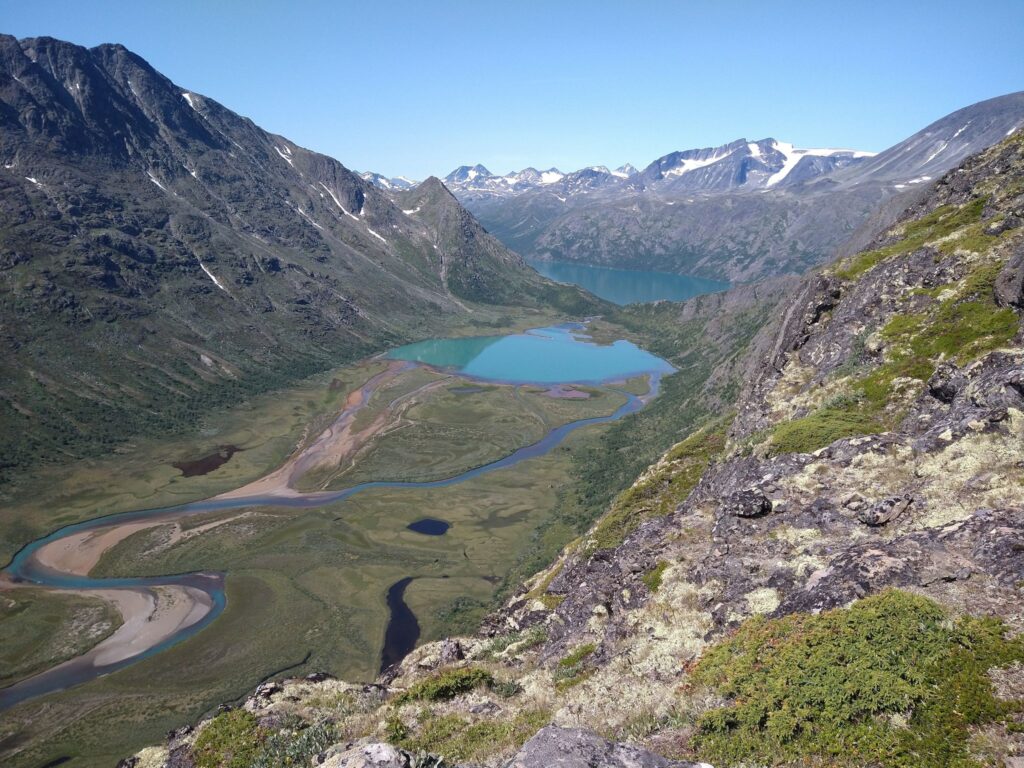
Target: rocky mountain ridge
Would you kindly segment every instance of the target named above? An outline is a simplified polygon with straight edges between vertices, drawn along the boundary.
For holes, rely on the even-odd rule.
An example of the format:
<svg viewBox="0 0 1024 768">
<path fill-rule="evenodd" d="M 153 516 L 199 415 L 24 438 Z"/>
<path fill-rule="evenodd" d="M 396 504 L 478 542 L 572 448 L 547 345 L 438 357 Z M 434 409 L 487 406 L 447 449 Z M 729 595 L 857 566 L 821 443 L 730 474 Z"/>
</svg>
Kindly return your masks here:
<svg viewBox="0 0 1024 768">
<path fill-rule="evenodd" d="M 1024 755 L 1024 600 L 1024 136 L 1012 136 L 945 175 L 864 250 L 807 276 L 787 291 L 774 318 L 728 367 L 744 372 L 744 388 L 618 496 L 602 519 L 488 619 L 479 635 L 423 645 L 376 683 L 362 686 L 319 677 L 266 684 L 237 708 L 132 758 L 132 766 L 187 765 L 230 726 L 251 735 L 289 721 L 289 733 L 310 740 L 305 759 L 338 768 L 426 765 L 548 766 L 684 766 L 701 759 L 717 766 L 767 764 L 1015 766 Z M 703 302 L 727 307 L 728 298 L 716 295 L 677 307 L 679 324 Z"/>
</svg>

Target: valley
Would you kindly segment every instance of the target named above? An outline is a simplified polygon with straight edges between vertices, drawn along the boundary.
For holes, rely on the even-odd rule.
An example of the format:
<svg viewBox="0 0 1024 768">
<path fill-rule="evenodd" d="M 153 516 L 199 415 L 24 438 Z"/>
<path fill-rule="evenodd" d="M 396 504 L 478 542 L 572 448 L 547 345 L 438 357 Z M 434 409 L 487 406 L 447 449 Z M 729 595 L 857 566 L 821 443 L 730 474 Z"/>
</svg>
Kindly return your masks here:
<svg viewBox="0 0 1024 768">
<path fill-rule="evenodd" d="M 111 3 L 11 6 L 0 46 L 0 755 L 4 768 L 853 768 L 1024 768 L 1024 96 L 1019 34 L 1024 7 L 986 0 L 962 14 L 897 3 L 876 24 L 853 23 L 847 7 L 553 4 L 500 9 L 483 4 L 270 4 L 246 9 Z"/>
<path fill-rule="evenodd" d="M 0 689 L 0 701 L 13 725 L 92 700 L 111 690 L 124 697 L 140 674 L 168 674 L 177 667 L 193 670 L 181 679 L 211 704 L 233 695 L 230 680 L 208 686 L 206 663 L 227 642 L 250 687 L 266 672 L 295 665 L 294 653 L 282 655 L 285 640 L 304 638 L 301 668 L 370 680 L 380 666 L 390 586 L 407 579 L 404 599 L 418 627 L 398 650 L 406 654 L 417 639 L 429 639 L 477 620 L 529 546 L 530 534 L 552 518 L 573 451 L 593 441 L 594 430 L 639 408 L 657 394 L 657 380 L 672 367 L 625 342 L 603 347 L 588 343 L 581 326 L 489 340 L 467 337 L 451 342 L 464 348 L 461 365 L 438 368 L 401 360 L 403 349 L 322 375 L 243 413 L 253 418 L 247 430 L 228 417 L 192 451 L 203 456 L 212 446 L 232 444 L 231 457 L 208 472 L 190 477 L 180 470 L 144 495 L 134 490 L 134 502 L 189 498 L 201 490 L 234 483 L 296 439 L 291 455 L 275 470 L 202 501 L 103 516 L 62 529 L 19 551 L 5 574 L 5 594 L 38 593 L 41 588 L 24 586 L 24 579 L 51 589 L 23 607 L 19 622 L 51 621 L 53 636 L 82 631 L 81 617 L 44 618 L 43 611 L 70 595 L 107 600 L 121 612 L 120 621 L 101 611 L 86 628 L 102 641 L 54 668 Z M 503 355 L 506 374 L 481 378 L 465 372 L 483 351 L 517 339 L 532 349 L 583 347 L 587 361 L 575 378 L 566 371 L 547 383 L 517 382 L 517 355 Z M 126 483 L 65 495 L 82 476 L 72 472 L 56 495 L 104 512 L 123 504 L 134 489 L 166 473 L 168 446 L 156 444 L 119 471 Z M 151 698 L 145 727 L 162 727 L 167 713 L 186 705 L 172 692 Z M 442 520 L 449 526 L 440 536 L 427 536 L 408 527 L 422 518 Z M 231 635 L 241 621 L 253 639 L 240 654 Z M 272 629 L 282 615 L 289 616 L 287 635 Z M 67 735 L 79 746 L 82 732 L 71 726 Z"/>
</svg>

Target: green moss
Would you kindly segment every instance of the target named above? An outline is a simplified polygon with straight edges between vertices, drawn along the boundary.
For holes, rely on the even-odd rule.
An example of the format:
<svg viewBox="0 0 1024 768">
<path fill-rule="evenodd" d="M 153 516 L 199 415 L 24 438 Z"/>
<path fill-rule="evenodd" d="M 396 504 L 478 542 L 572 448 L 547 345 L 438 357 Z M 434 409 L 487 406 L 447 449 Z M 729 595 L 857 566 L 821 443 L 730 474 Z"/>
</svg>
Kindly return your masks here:
<svg viewBox="0 0 1024 768">
<path fill-rule="evenodd" d="M 643 582 L 647 587 L 651 593 L 657 592 L 661 585 L 663 573 L 668 566 L 668 562 L 660 561 L 653 568 L 645 573 L 641 578 Z"/>
<path fill-rule="evenodd" d="M 843 260 L 835 269 L 833 274 L 842 280 L 854 280 L 880 263 L 894 256 L 909 253 L 919 248 L 928 242 L 946 237 L 957 230 L 979 222 L 987 200 L 980 197 L 960 207 L 949 205 L 942 206 L 918 220 L 903 225 L 902 237 L 899 241 L 875 250 L 865 251 Z"/>
<path fill-rule="evenodd" d="M 396 698 L 396 703 L 401 704 L 416 701 L 445 701 L 472 690 L 480 686 L 493 684 L 494 678 L 486 670 L 474 667 L 465 667 L 445 670 L 431 677 L 418 682 Z"/>
<path fill-rule="evenodd" d="M 472 761 L 504 751 L 513 751 L 520 747 L 550 720 L 550 711 L 543 709 L 534 709 L 521 712 L 514 717 L 491 720 L 470 721 L 457 714 L 437 715 L 428 714 L 414 734 L 403 726 L 400 730 L 400 737 L 391 740 L 412 753 L 422 752 L 443 757 L 446 761 L 457 762 Z"/>
<path fill-rule="evenodd" d="M 686 497 L 695 486 L 712 460 L 724 448 L 727 429 L 732 417 L 728 416 L 717 420 L 676 445 L 665 454 L 662 467 L 649 477 L 623 492 L 616 498 L 611 509 L 595 526 L 589 546 L 591 551 L 616 547 L 645 520 L 671 513 Z"/>
<path fill-rule="evenodd" d="M 987 670 L 1024 660 L 1024 638 L 1006 639 L 1006 628 L 1000 620 L 965 617 L 952 622 L 940 606 L 922 597 L 894 590 L 858 602 L 848 609 L 839 609 L 816 615 L 792 615 L 777 619 L 756 617 L 745 622 L 734 636 L 708 651 L 693 669 L 693 681 L 711 687 L 729 703 L 700 717 L 696 745 L 702 758 L 721 764 L 750 761 L 772 764 L 813 760 L 842 765 L 880 764 L 907 767 L 975 766 L 967 747 L 972 728 L 1005 721 L 1011 714 L 1023 711 L 1021 702 L 995 699 Z"/>
<path fill-rule="evenodd" d="M 810 453 L 824 447 L 841 438 L 884 431 L 885 427 L 869 409 L 857 404 L 845 408 L 823 407 L 804 417 L 779 424 L 772 434 L 770 446 L 773 453 Z"/>
<path fill-rule="evenodd" d="M 202 730 L 196 740 L 193 751 L 196 768 L 250 768 L 261 752 L 266 735 L 253 714 L 244 710 L 236 709 L 219 715 L 211 720 Z"/>
</svg>

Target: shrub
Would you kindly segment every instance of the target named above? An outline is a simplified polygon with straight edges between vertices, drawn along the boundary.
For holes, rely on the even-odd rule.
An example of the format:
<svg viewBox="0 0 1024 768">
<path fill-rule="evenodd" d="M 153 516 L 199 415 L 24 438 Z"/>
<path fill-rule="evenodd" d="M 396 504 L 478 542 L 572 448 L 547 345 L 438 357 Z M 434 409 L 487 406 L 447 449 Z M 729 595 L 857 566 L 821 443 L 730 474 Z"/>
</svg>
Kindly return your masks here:
<svg viewBox="0 0 1024 768">
<path fill-rule="evenodd" d="M 941 607 L 926 598 L 893 590 L 820 615 L 792 615 L 773 620 L 758 616 L 745 622 L 735 635 L 709 650 L 693 669 L 693 681 L 711 687 L 729 702 L 700 717 L 696 745 L 703 758 L 722 764 L 745 761 L 775 764 L 816 758 L 831 764 L 882 764 L 901 767 L 975 766 L 967 747 L 972 728 L 1006 720 L 1012 713 L 1022 711 L 1022 703 L 995 699 L 987 670 L 1024 660 L 1024 638 L 1006 639 L 1006 627 L 998 619 L 965 617 L 952 622 Z"/>
<path fill-rule="evenodd" d="M 416 701 L 445 701 L 472 690 L 482 685 L 491 685 L 495 682 L 493 676 L 485 670 L 473 667 L 464 667 L 445 670 L 431 677 L 416 683 L 396 699 L 396 703 L 400 704 Z"/>
<path fill-rule="evenodd" d="M 325 750 L 340 738 L 336 728 L 331 723 L 321 722 L 309 726 L 295 732 L 281 732 L 270 735 L 266 740 L 258 756 L 251 764 L 251 768 L 282 768 L 286 766 L 308 766 L 312 758 Z"/>
</svg>

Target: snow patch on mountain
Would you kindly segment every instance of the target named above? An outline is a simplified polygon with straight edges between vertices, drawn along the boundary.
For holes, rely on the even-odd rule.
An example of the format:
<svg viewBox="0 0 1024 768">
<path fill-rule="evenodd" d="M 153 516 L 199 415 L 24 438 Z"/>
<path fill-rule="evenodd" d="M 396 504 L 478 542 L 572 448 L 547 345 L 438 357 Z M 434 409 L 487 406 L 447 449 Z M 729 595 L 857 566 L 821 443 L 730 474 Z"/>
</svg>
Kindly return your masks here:
<svg viewBox="0 0 1024 768">
<path fill-rule="evenodd" d="M 765 186 L 770 187 L 776 185 L 788 176 L 803 158 L 812 156 L 827 157 L 838 155 L 845 155 L 855 159 L 873 157 L 875 153 L 845 149 L 822 148 L 808 149 L 796 149 L 792 143 L 773 141 L 773 147 L 786 158 L 781 169 L 775 173 L 766 181 Z"/>
</svg>

